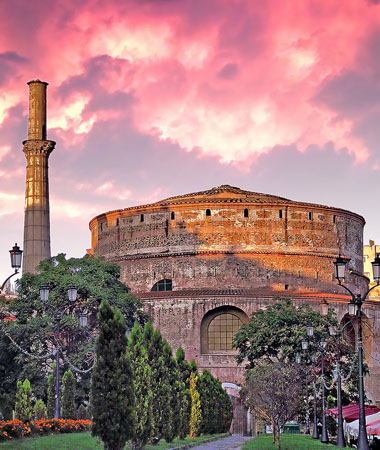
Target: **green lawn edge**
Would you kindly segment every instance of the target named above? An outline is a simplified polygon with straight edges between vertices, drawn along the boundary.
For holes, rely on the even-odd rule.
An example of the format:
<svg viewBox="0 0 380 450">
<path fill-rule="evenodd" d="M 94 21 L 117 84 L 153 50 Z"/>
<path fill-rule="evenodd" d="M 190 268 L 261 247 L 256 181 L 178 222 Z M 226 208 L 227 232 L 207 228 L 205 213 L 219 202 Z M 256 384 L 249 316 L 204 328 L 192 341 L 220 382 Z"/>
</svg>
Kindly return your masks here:
<svg viewBox="0 0 380 450">
<path fill-rule="evenodd" d="M 58 433 L 47 436 L 29 437 L 4 441 L 0 442 L 0 450 L 70 450 L 74 449 L 87 450 L 103 450 L 103 445 L 98 439 L 91 436 L 91 432 L 83 432 L 79 433 L 74 433 L 66 434 Z M 199 444 L 221 439 L 228 437 L 228 433 L 213 435 L 206 435 L 193 439 L 187 438 L 184 440 L 175 439 L 172 443 L 167 443 L 163 441 L 156 445 L 148 445 L 145 450 L 184 450 Z M 129 450 L 129 444 L 124 449 Z"/>
<path fill-rule="evenodd" d="M 303 435 L 281 434 L 281 446 L 282 450 L 318 450 L 323 449 L 327 450 L 336 449 L 336 446 L 331 444 L 323 444 L 318 440 L 313 439 L 310 435 Z M 248 442 L 244 445 L 243 450 L 276 450 L 278 447 L 277 443 L 273 444 L 273 434 L 264 434 L 266 435 L 261 435 Z"/>
</svg>

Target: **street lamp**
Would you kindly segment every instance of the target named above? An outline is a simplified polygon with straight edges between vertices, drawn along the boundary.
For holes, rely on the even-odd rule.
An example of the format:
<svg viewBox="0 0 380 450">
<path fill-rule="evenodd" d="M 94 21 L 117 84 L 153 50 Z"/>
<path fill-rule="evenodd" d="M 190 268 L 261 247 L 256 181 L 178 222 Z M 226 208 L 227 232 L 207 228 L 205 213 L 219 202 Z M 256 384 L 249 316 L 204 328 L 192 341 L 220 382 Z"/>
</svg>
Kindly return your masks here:
<svg viewBox="0 0 380 450">
<path fill-rule="evenodd" d="M 318 344 L 314 337 L 314 328 L 312 324 L 306 326 L 307 335 L 310 339 L 319 349 L 321 353 L 321 376 L 322 398 L 322 426 L 321 443 L 328 443 L 329 441 L 327 432 L 326 421 L 325 395 L 324 372 L 324 350 L 326 349 L 327 343 L 325 339 L 322 339 Z M 316 394 L 316 380 L 315 365 L 316 357 L 314 353 L 311 357 L 314 376 L 313 384 L 314 398 L 314 416 L 313 433 L 312 437 L 315 439 L 319 439 L 319 435 L 317 427 L 317 417 Z M 301 343 L 301 345 L 303 350 L 307 350 L 309 345 L 308 346 L 308 342 L 305 338 Z"/>
<path fill-rule="evenodd" d="M 309 373 L 308 372 L 307 367 L 305 367 L 306 381 L 306 395 L 305 399 L 306 409 L 306 423 L 305 434 L 310 434 L 310 427 L 309 408 L 309 400 L 308 381 L 308 377 Z M 301 363 L 301 354 L 297 353 L 295 358 L 296 364 L 300 365 Z"/>
<path fill-rule="evenodd" d="M 4 288 L 9 279 L 18 273 L 20 268 L 21 268 L 22 255 L 23 251 L 20 248 L 16 243 L 10 251 L 11 265 L 12 268 L 15 269 L 14 273 L 13 273 L 5 279 L 1 286 L 1 289 L 5 289 Z"/>
<path fill-rule="evenodd" d="M 358 450 L 369 450 L 369 446 L 366 429 L 366 419 L 365 414 L 364 395 L 363 356 L 362 327 L 362 306 L 370 291 L 380 285 L 380 258 L 378 254 L 372 264 L 373 274 L 376 284 L 367 290 L 363 297 L 359 294 L 355 294 L 346 286 L 342 282 L 344 281 L 347 261 L 339 256 L 334 263 L 335 271 L 335 277 L 337 280 L 339 285 L 351 294 L 351 300 L 349 304 L 349 315 L 358 317 L 358 355 L 359 377 L 359 429 L 358 442 L 357 446 Z"/>
<path fill-rule="evenodd" d="M 56 375 L 55 398 L 55 407 L 54 418 L 59 420 L 60 416 L 60 345 L 59 341 L 60 331 L 60 324 L 67 307 L 60 310 L 58 310 L 48 305 L 50 289 L 48 285 L 43 285 L 40 289 L 40 298 L 44 305 L 52 313 L 56 323 L 55 340 L 56 338 Z M 68 298 L 71 303 L 75 302 L 77 298 L 77 290 L 74 286 L 70 286 L 67 291 Z M 83 328 L 87 326 L 87 316 L 84 314 L 80 314 L 80 324 Z"/>
</svg>

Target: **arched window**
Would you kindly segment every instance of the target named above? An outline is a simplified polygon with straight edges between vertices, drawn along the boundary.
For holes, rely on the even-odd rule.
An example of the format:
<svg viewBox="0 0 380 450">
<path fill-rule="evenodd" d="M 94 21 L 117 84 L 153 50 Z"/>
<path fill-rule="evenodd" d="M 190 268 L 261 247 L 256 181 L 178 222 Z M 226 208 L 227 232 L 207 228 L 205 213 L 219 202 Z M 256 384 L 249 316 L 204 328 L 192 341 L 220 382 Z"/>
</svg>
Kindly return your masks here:
<svg viewBox="0 0 380 450">
<path fill-rule="evenodd" d="M 247 208 L 245 208 L 244 211 L 244 218 L 248 218 L 249 217 L 249 213 Z"/>
<path fill-rule="evenodd" d="M 170 279 L 163 279 L 154 284 L 154 285 L 151 290 L 152 292 L 155 291 L 172 291 L 172 280 Z"/>
<path fill-rule="evenodd" d="M 211 216 L 211 210 L 210 209 L 206 209 L 206 216 Z"/>
<path fill-rule="evenodd" d="M 217 316 L 211 321 L 209 325 L 207 334 L 208 340 L 208 348 L 210 351 L 217 350 L 232 350 L 232 341 L 234 336 L 242 325 L 243 324 L 239 317 L 231 313 L 225 313 Z"/>
</svg>

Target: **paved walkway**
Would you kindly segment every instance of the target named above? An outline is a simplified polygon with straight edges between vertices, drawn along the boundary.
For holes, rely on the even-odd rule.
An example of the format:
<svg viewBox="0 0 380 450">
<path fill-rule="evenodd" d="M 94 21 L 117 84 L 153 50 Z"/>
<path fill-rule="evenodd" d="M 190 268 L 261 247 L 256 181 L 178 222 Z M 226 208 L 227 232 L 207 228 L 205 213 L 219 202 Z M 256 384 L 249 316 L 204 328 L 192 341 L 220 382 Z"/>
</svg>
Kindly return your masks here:
<svg viewBox="0 0 380 450">
<path fill-rule="evenodd" d="M 235 436 L 231 436 L 220 440 L 214 441 L 190 448 L 193 450 L 239 450 L 244 446 L 245 442 L 252 439 L 252 437 Z"/>
</svg>

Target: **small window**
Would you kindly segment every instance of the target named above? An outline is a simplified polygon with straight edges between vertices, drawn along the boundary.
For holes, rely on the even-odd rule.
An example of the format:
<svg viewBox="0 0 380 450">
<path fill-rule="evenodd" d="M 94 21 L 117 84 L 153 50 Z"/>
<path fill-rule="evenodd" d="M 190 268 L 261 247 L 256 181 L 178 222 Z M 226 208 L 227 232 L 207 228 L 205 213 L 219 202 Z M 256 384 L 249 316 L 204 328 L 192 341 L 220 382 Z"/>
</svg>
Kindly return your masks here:
<svg viewBox="0 0 380 450">
<path fill-rule="evenodd" d="M 283 217 L 283 211 L 281 208 L 279 211 L 279 218 L 282 219 Z"/>
<path fill-rule="evenodd" d="M 174 220 L 175 218 L 175 213 L 173 210 L 171 213 L 171 220 Z"/>
<path fill-rule="evenodd" d="M 333 215 L 333 223 L 336 223 L 336 215 Z"/>
<path fill-rule="evenodd" d="M 116 226 L 119 226 L 119 218 L 117 218 L 116 221 Z"/>
<path fill-rule="evenodd" d="M 163 279 L 154 284 L 154 285 L 151 290 L 152 292 L 157 291 L 172 291 L 172 280 L 170 279 Z"/>
<path fill-rule="evenodd" d="M 206 209 L 206 216 L 211 216 L 211 210 L 210 209 Z"/>
<path fill-rule="evenodd" d="M 144 214 L 141 214 L 140 218 L 140 222 L 144 222 Z"/>
<path fill-rule="evenodd" d="M 316 279 L 318 282 L 319 278 L 319 273 L 320 272 L 316 271 Z"/>
<path fill-rule="evenodd" d="M 285 290 L 288 290 L 289 289 L 289 285 L 287 284 L 285 284 L 284 287 Z"/>
<path fill-rule="evenodd" d="M 313 218 L 313 213 L 311 212 L 309 212 L 308 215 L 309 220 L 312 220 Z"/>
<path fill-rule="evenodd" d="M 249 213 L 247 208 L 245 208 L 244 211 L 244 218 L 248 218 L 249 217 Z"/>
<path fill-rule="evenodd" d="M 101 223 L 100 226 L 100 231 L 103 231 L 103 223 Z"/>
</svg>

